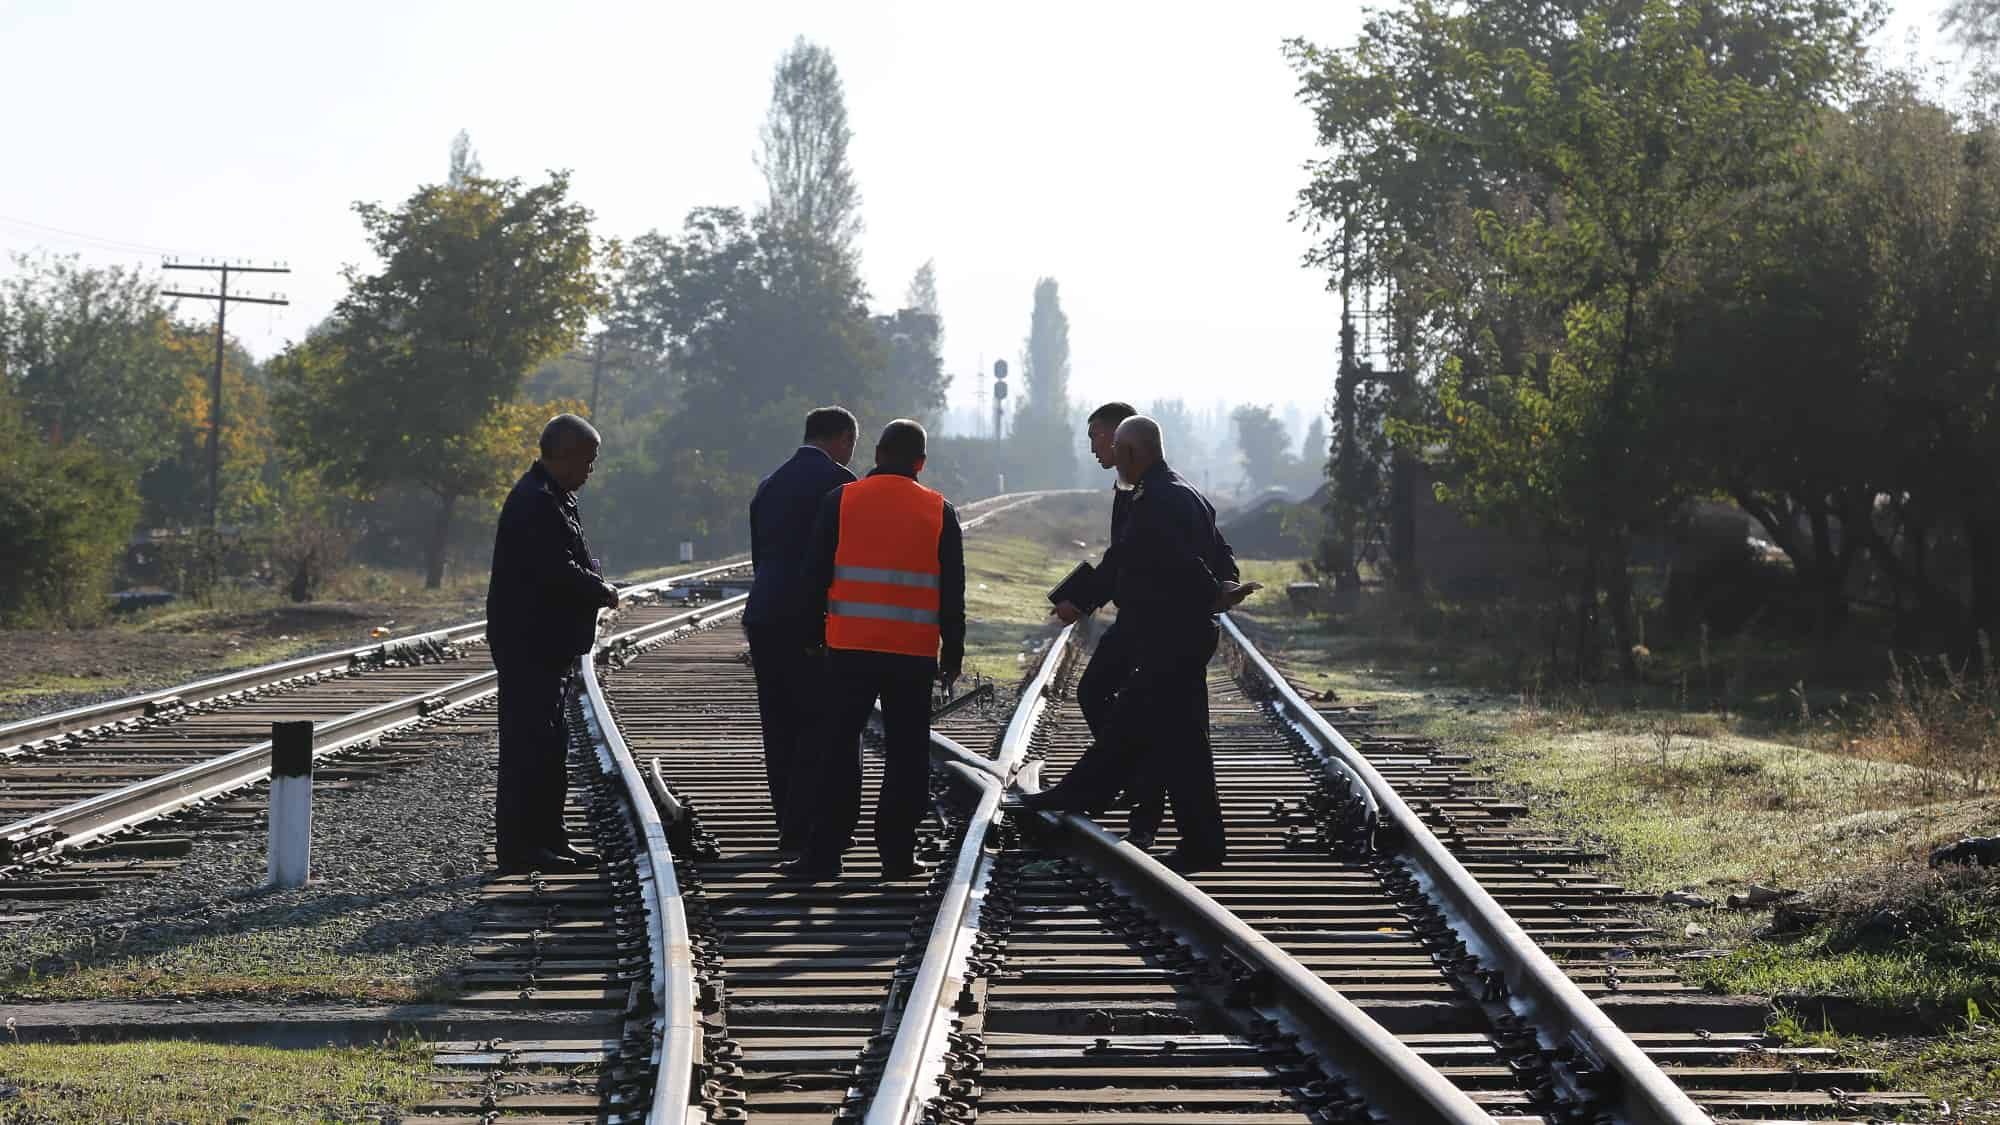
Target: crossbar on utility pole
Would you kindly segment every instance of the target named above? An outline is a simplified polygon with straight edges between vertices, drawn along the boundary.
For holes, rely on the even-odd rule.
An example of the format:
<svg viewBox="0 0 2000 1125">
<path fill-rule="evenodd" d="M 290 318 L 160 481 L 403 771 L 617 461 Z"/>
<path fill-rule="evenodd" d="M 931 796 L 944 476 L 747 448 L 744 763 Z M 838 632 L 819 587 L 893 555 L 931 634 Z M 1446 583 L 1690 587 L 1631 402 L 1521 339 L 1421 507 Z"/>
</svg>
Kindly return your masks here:
<svg viewBox="0 0 2000 1125">
<path fill-rule="evenodd" d="M 210 531 L 219 530 L 219 483 L 221 459 L 221 433 L 223 424 L 222 381 L 224 363 L 226 310 L 229 302 L 275 305 L 288 305 L 288 300 L 278 296 L 254 297 L 228 293 L 228 282 L 231 273 L 290 273 L 289 267 L 267 267 L 221 264 L 166 262 L 161 268 L 168 270 L 220 272 L 219 288 L 213 292 L 161 290 L 161 296 L 214 300 L 219 303 L 215 339 L 215 360 L 210 382 L 211 403 L 209 431 L 207 441 L 209 487 L 208 492 L 208 512 Z"/>
</svg>

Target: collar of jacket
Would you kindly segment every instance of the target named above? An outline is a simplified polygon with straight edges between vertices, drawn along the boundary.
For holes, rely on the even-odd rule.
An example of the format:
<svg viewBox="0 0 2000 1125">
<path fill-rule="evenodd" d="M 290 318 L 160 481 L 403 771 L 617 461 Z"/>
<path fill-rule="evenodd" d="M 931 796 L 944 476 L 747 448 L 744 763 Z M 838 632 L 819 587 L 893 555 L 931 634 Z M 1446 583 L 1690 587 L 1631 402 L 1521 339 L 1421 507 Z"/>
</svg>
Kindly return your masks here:
<svg viewBox="0 0 2000 1125">
<path fill-rule="evenodd" d="M 574 494 L 563 488 L 548 471 L 538 459 L 531 465 L 530 474 L 536 477 L 537 481 L 561 502 L 567 503 L 573 499 Z"/>
<path fill-rule="evenodd" d="M 795 452 L 795 457 L 810 452 L 815 453 L 832 463 L 833 459 L 827 451 L 815 445 L 806 443 L 800 445 Z"/>
<path fill-rule="evenodd" d="M 1141 477 L 1138 486 L 1142 487 L 1148 484 L 1165 482 L 1173 474 L 1170 466 L 1162 459 L 1149 468 Z"/>
<path fill-rule="evenodd" d="M 872 477 L 879 475 L 892 475 L 899 476 L 915 481 L 918 475 L 915 471 L 899 468 L 879 466 L 870 470 L 867 476 Z"/>
</svg>

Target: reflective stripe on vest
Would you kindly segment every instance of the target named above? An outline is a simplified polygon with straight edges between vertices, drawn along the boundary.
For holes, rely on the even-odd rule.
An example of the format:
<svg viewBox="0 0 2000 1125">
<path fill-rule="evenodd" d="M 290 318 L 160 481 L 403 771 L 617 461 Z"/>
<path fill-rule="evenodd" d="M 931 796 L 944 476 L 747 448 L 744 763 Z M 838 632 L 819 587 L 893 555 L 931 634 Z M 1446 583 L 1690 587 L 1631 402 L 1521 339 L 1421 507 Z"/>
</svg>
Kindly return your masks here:
<svg viewBox="0 0 2000 1125">
<path fill-rule="evenodd" d="M 938 543 L 943 521 L 944 497 L 909 478 L 882 472 L 841 488 L 839 537 L 828 603 L 827 642 L 830 648 L 890 653 L 936 658 L 940 642 L 940 571 Z"/>
</svg>

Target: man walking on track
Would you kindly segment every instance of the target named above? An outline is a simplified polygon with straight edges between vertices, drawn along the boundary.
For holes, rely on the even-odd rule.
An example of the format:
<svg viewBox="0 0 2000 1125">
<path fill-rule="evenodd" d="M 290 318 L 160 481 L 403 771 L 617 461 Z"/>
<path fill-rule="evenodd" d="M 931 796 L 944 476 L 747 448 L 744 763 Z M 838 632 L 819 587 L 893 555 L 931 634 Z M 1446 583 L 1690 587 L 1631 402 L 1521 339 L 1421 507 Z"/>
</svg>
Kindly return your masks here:
<svg viewBox="0 0 2000 1125">
<path fill-rule="evenodd" d="M 1234 606 L 1259 587 L 1218 578 L 1211 563 L 1222 553 L 1212 508 L 1198 490 L 1166 464 L 1159 425 L 1147 416 L 1134 415 L 1116 428 L 1114 459 L 1121 478 L 1136 487 L 1120 535 L 1105 555 L 1133 662 L 1105 721 L 1105 736 L 1050 790 L 1022 798 L 1031 809 L 1082 811 L 1103 804 L 1123 788 L 1142 794 L 1146 783 L 1136 781 L 1142 771 L 1164 783 L 1181 841 L 1166 863 L 1184 873 L 1222 865 L 1227 849 L 1208 735 L 1206 669 L 1219 640 L 1214 614 Z"/>
<path fill-rule="evenodd" d="M 757 687 L 768 786 L 780 834 L 780 852 L 801 853 L 811 804 L 804 795 L 815 782 L 804 770 L 817 764 L 816 742 L 825 711 L 825 667 L 820 622 L 808 617 L 811 602 L 801 562 L 822 502 L 830 491 L 856 479 L 847 467 L 855 447 L 858 426 L 853 414 L 835 405 L 812 410 L 806 417 L 803 442 L 789 459 L 760 483 L 749 507 L 754 578 L 743 618 Z"/>
<path fill-rule="evenodd" d="M 923 874 L 914 856 L 917 829 L 927 808 L 930 699 L 934 680 L 949 685 L 961 672 L 965 630 L 962 534 L 955 511 L 942 495 L 916 482 L 925 464 L 926 432 L 917 422 L 898 418 L 884 427 L 875 449 L 875 469 L 863 480 L 837 488 L 822 504 L 805 561 L 815 621 L 822 609 L 832 696 L 806 853 L 784 870 L 791 877 L 817 881 L 837 877 L 858 820 L 863 779 L 858 740 L 879 698 L 884 732 L 884 775 L 876 810 L 875 841 L 884 880 L 900 880 Z"/>
<path fill-rule="evenodd" d="M 618 591 L 602 579 L 583 533 L 575 493 L 590 476 L 602 440 L 584 418 L 566 413 L 549 420 L 540 437 L 540 457 L 514 486 L 503 505 L 496 534 L 487 603 L 487 642 L 498 673 L 499 749 L 495 848 L 502 873 L 575 870 L 597 866 L 596 857 L 570 847 L 564 818 L 568 778 L 564 707 L 577 656 L 588 652 L 594 642 L 597 609 L 617 607 Z"/>
<path fill-rule="evenodd" d="M 1116 618 L 1099 636 L 1077 688 L 1077 700 L 1094 741 L 1085 756 L 1109 754 L 1110 722 L 1115 701 L 1137 664 L 1137 652 Z M 1145 771 L 1129 787 L 1131 810 L 1127 840 L 1142 849 L 1152 847 L 1165 810 L 1166 788 L 1156 773 Z M 1137 412 L 1128 404 L 1114 401 L 1104 404 L 1090 415 L 1086 427 L 1091 450 L 1102 468 L 1115 468 L 1114 446 L 1117 427 Z M 1067 601 L 1056 606 L 1053 613 L 1067 625 L 1115 600 L 1118 552 L 1108 550 L 1095 573 L 1094 600 L 1088 608 Z M 1232 549 L 1217 528 L 1205 559 L 1209 572 L 1226 587 L 1240 578 Z M 1116 485 L 1111 521 L 1111 542 L 1120 541 L 1138 488 L 1120 478 Z M 1209 525 L 1214 525 L 1214 511 L 1202 497 Z"/>
</svg>

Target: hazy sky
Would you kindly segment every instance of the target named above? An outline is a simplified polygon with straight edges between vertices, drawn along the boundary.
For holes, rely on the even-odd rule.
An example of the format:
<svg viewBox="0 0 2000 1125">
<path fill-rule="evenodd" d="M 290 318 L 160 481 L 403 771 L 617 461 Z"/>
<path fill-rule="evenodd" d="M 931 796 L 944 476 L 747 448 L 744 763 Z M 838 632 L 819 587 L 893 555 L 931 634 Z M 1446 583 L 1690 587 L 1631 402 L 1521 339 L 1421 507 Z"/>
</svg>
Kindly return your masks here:
<svg viewBox="0 0 2000 1125">
<path fill-rule="evenodd" d="M 597 212 L 599 234 L 628 238 L 655 227 L 671 230 L 697 204 L 754 205 L 763 187 L 752 161 L 775 60 L 799 33 L 832 49 L 845 79 L 864 212 L 864 270 L 878 310 L 900 305 L 909 277 L 925 258 L 936 258 L 954 403 L 970 402 L 974 364 L 1018 360 L 1038 276 L 1058 278 L 1071 324 L 1073 396 L 1317 402 L 1330 391 L 1337 308 L 1321 277 L 1298 264 L 1309 239 L 1289 217 L 1314 141 L 1280 45 L 1289 36 L 1343 43 L 1358 23 L 1361 7 L 1339 0 L 1232 4 L 642 3 L 76 3 L 0 0 L 0 87 L 11 166 L 0 180 L 0 249 L 75 251 L 91 262 L 156 265 L 163 253 L 288 262 L 290 308 L 235 307 L 230 326 L 256 354 L 269 355 L 326 314 L 342 292 L 341 266 L 367 261 L 352 201 L 394 202 L 444 175 L 451 136 L 468 128 L 488 174 L 539 178 L 548 168 L 572 169 L 574 197 Z M 1932 52 L 1935 0 L 1904 0 L 1888 40 Z"/>
</svg>

